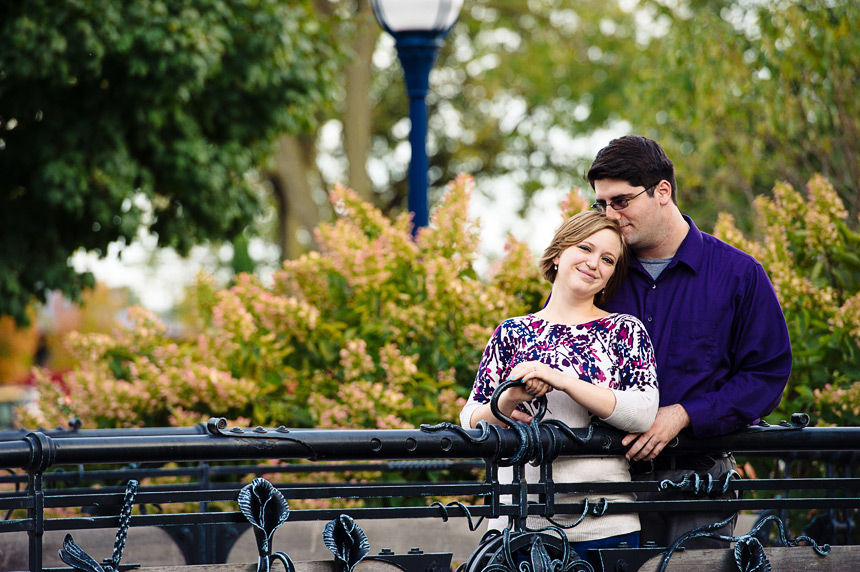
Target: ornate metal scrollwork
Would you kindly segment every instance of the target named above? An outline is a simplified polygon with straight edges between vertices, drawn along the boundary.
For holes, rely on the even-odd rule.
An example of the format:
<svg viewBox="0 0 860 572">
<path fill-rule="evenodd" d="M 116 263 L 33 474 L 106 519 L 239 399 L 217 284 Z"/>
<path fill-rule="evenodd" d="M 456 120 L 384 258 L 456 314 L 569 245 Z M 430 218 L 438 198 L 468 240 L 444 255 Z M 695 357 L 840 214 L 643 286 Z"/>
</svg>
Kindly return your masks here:
<svg viewBox="0 0 860 572">
<path fill-rule="evenodd" d="M 579 518 L 573 523 L 566 525 L 558 523 L 550 517 L 544 517 L 556 527 L 564 529 L 570 529 L 577 526 L 590 514 L 596 517 L 604 516 L 610 502 L 603 496 L 597 503 L 591 503 L 588 498 L 583 499 L 583 510 Z"/>
<path fill-rule="evenodd" d="M 740 478 L 740 474 L 731 469 L 722 476 L 723 483 L 718 487 L 714 486 L 720 482 L 707 472 L 704 478 L 697 473 L 689 473 L 684 475 L 681 481 L 676 482 L 669 479 L 662 480 L 659 484 L 659 489 L 663 491 L 673 488 L 698 496 L 717 496 L 726 494 L 732 477 Z"/>
<path fill-rule="evenodd" d="M 466 505 L 458 501 L 454 501 L 450 502 L 445 505 L 438 501 L 434 501 L 430 506 L 438 506 L 442 511 L 442 521 L 446 523 L 449 517 L 447 508 L 453 506 L 459 507 L 464 513 L 467 519 L 469 531 L 474 532 L 484 520 L 483 516 L 479 518 L 477 522 L 473 524 L 473 521 L 471 513 Z"/>
<path fill-rule="evenodd" d="M 255 478 L 252 482 L 241 489 L 238 498 L 240 510 L 253 527 L 258 550 L 258 572 L 270 572 L 272 560 L 280 560 L 288 572 L 294 572 L 295 568 L 289 556 L 283 552 L 272 553 L 272 538 L 277 528 L 287 520 L 289 515 L 289 506 L 281 493 L 270 482 L 263 478 Z"/>
<path fill-rule="evenodd" d="M 759 521 L 747 534 L 740 536 L 726 536 L 714 532 L 729 523 L 736 515 L 734 514 L 725 520 L 692 530 L 679 537 L 666 552 L 657 572 L 664 572 L 672 555 L 685 541 L 692 538 L 705 537 L 730 542 L 736 542 L 734 553 L 735 562 L 741 572 L 766 572 L 770 570 L 770 564 L 760 542 L 756 537 L 760 529 L 769 522 L 775 522 L 778 528 L 779 536 L 782 545 L 786 547 L 796 547 L 800 541 L 808 542 L 818 555 L 823 556 L 829 555 L 831 549 L 829 544 L 819 545 L 810 537 L 803 535 L 793 539 L 788 537 L 783 521 L 774 515 L 768 516 Z"/>
<path fill-rule="evenodd" d="M 115 540 L 113 553 L 110 560 L 106 559 L 100 564 L 75 543 L 71 534 L 66 534 L 63 543 L 63 548 L 59 549 L 58 553 L 61 560 L 73 568 L 87 572 L 118 572 L 127 537 L 134 500 L 140 483 L 135 480 L 130 480 L 127 485 L 122 507 L 119 518 L 119 526 Z"/>
<path fill-rule="evenodd" d="M 488 423 L 484 420 L 480 420 L 475 428 L 481 430 L 481 434 L 477 438 L 469 435 L 465 429 L 458 425 L 446 422 L 441 423 L 434 425 L 422 424 L 420 427 L 421 431 L 432 433 L 443 430 L 451 430 L 464 438 L 474 444 L 483 443 L 488 439 L 491 433 L 495 433 L 496 437 L 496 451 L 493 457 L 493 462 L 497 463 L 501 457 L 500 449 L 501 441 L 499 434 L 499 427 Z"/>
<path fill-rule="evenodd" d="M 524 384 L 518 380 L 509 380 L 499 384 L 490 401 L 490 406 L 494 416 L 506 424 L 517 433 L 518 447 L 514 455 L 507 459 L 502 459 L 500 453 L 492 460 L 499 466 L 523 465 L 527 462 L 535 466 L 551 463 L 558 457 L 560 449 L 558 439 L 559 434 L 566 436 L 582 446 L 589 443 L 593 437 L 596 423 L 589 423 L 585 436 L 579 435 L 563 422 L 555 419 L 543 420 L 547 410 L 547 401 L 545 396 L 535 399 L 538 408 L 529 423 L 518 421 L 506 415 L 499 409 L 498 402 L 502 393 L 512 387 Z M 468 434 L 462 427 L 449 423 L 442 423 L 435 425 L 421 425 L 422 431 L 433 432 L 443 430 L 452 430 L 474 443 L 485 442 L 491 431 L 499 431 L 498 426 L 489 424 L 481 419 L 476 428 L 481 428 L 481 434 L 476 438 Z M 568 529 L 578 525 L 587 515 L 602 516 L 608 504 L 604 497 L 596 504 L 591 504 L 588 499 L 584 499 L 584 508 L 581 517 L 573 524 L 563 525 L 548 519 L 556 527 Z M 549 439 L 549 447 L 543 447 L 541 430 L 548 428 L 544 433 Z M 443 511 L 443 520 L 447 520 L 448 513 L 445 507 L 437 502 L 430 506 L 439 506 Z M 470 529 L 475 530 L 472 526 L 471 515 L 466 511 Z M 528 532 L 535 532 L 535 529 L 527 529 Z"/>
<path fill-rule="evenodd" d="M 234 427 L 228 430 L 226 418 L 210 418 L 207 424 L 207 429 L 211 435 L 233 438 L 256 439 L 274 439 L 290 441 L 301 445 L 307 449 L 310 460 L 314 460 L 318 457 L 317 453 L 312 446 L 305 441 L 296 437 L 297 433 L 292 433 L 289 429 L 282 425 L 275 429 L 267 429 L 260 426 L 253 429 L 246 429 L 238 427 Z"/>
<path fill-rule="evenodd" d="M 490 434 L 490 425 L 483 420 L 477 424 L 476 429 L 481 429 L 481 434 L 477 437 L 472 437 L 464 428 L 459 425 L 448 422 L 444 422 L 433 425 L 425 424 L 420 424 L 420 430 L 426 432 L 435 432 L 445 430 L 453 431 L 465 439 L 474 444 L 481 443 L 487 440 Z"/>
<path fill-rule="evenodd" d="M 499 533 L 485 535 L 481 543 L 466 562 L 459 567 L 456 572 L 594 572 L 593 567 L 587 562 L 578 558 L 572 550 L 564 532 L 554 526 L 530 532 L 511 532 L 508 528 Z"/>
<path fill-rule="evenodd" d="M 541 445 L 540 432 L 540 426 L 547 409 L 547 400 L 544 395 L 534 400 L 537 404 L 538 408 L 529 423 L 518 422 L 500 411 L 498 404 L 500 395 L 509 388 L 524 384 L 519 380 L 509 380 L 500 384 L 493 394 L 490 403 L 491 410 L 494 416 L 505 423 L 517 433 L 519 446 L 517 451 L 510 459 L 498 459 L 499 466 L 510 466 L 530 462 L 535 465 L 553 461 L 545 455 Z"/>
</svg>

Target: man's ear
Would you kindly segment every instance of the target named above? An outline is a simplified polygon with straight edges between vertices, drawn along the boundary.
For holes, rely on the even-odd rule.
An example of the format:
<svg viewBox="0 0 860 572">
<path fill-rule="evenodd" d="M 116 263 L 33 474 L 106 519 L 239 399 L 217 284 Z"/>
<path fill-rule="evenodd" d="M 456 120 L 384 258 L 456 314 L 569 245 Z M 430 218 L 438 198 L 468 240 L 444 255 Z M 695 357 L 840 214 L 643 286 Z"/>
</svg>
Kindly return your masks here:
<svg viewBox="0 0 860 572">
<path fill-rule="evenodd" d="M 667 204 L 672 202 L 671 194 L 672 194 L 671 184 L 664 179 L 657 184 L 655 188 L 654 195 L 658 200 L 660 204 Z"/>
</svg>

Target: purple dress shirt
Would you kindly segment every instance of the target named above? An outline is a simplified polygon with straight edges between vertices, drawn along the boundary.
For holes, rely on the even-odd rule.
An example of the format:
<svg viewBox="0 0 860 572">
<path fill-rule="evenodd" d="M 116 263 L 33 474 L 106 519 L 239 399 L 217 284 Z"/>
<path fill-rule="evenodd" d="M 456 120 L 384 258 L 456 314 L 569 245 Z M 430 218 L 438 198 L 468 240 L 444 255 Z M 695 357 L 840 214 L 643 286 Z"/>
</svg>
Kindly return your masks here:
<svg viewBox="0 0 860 572">
<path fill-rule="evenodd" d="M 641 320 L 651 337 L 656 354 L 661 406 L 681 403 L 690 416 L 693 433 L 698 437 L 721 435 L 750 424 L 773 410 L 779 403 L 791 370 L 791 347 L 784 316 L 772 286 L 763 268 L 753 257 L 699 230 L 690 218 L 684 216 L 691 227 L 673 260 L 654 281 L 636 258 L 632 258 L 627 278 L 610 301 L 602 305 L 605 311 L 631 314 Z"/>
</svg>

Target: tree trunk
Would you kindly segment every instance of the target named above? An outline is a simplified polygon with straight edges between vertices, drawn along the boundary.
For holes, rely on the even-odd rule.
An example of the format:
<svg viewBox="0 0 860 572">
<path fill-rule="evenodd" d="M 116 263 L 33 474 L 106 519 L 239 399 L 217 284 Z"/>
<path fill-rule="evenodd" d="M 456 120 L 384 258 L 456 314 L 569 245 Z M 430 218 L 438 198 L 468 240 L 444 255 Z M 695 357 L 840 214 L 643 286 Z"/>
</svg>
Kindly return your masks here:
<svg viewBox="0 0 860 572">
<path fill-rule="evenodd" d="M 310 183 L 310 175 L 313 171 L 315 162 L 314 138 L 310 136 L 300 138 L 293 136 L 284 136 L 279 139 L 275 156 L 275 169 L 270 176 L 278 206 L 279 220 L 279 234 L 278 239 L 282 260 L 295 258 L 307 248 L 298 241 L 297 233 L 302 227 L 311 233 L 320 221 L 319 207 L 313 200 L 313 189 Z"/>
<path fill-rule="evenodd" d="M 355 4 L 355 15 L 352 21 L 351 58 L 344 70 L 345 84 L 344 112 L 341 118 L 343 125 L 343 146 L 348 162 L 347 184 L 363 198 L 373 203 L 373 191 L 366 167 L 371 142 L 372 114 L 370 91 L 373 52 L 380 30 L 368 0 L 358 0 Z M 275 158 L 275 170 L 270 175 L 279 215 L 279 234 L 278 241 L 283 260 L 295 258 L 307 248 L 297 240 L 296 232 L 303 228 L 311 234 L 321 220 L 320 208 L 313 200 L 314 182 L 320 179 L 315 162 L 315 135 L 302 137 L 284 136 L 279 140 Z M 318 10 L 331 12 L 330 2 L 318 2 Z"/>
<path fill-rule="evenodd" d="M 344 149 L 349 164 L 347 184 L 364 199 L 373 202 L 373 190 L 366 166 L 371 141 L 372 123 L 372 109 L 370 99 L 370 89 L 373 51 L 381 29 L 375 20 L 369 0 L 359 0 L 354 21 L 354 35 L 351 42 L 352 58 L 346 66 L 345 112 L 343 118 Z"/>
</svg>

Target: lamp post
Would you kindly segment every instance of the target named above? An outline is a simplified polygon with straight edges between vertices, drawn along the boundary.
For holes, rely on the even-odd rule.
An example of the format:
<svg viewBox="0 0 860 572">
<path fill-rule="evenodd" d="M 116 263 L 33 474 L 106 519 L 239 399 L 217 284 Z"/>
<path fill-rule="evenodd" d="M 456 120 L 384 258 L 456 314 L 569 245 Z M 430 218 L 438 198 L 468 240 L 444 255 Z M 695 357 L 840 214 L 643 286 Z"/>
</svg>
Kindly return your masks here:
<svg viewBox="0 0 860 572">
<path fill-rule="evenodd" d="M 409 170 L 409 185 L 408 206 L 413 215 L 413 234 L 428 224 L 428 161 L 426 147 L 427 119 L 426 95 L 429 90 L 429 75 L 442 41 L 458 18 L 464 0 L 370 0 L 379 25 L 394 37 L 399 60 L 403 69 L 406 87 L 410 105 L 410 138 L 411 156 Z"/>
</svg>

